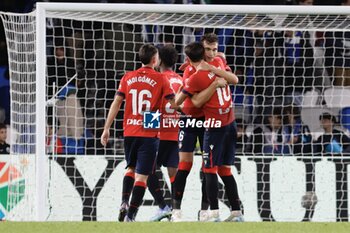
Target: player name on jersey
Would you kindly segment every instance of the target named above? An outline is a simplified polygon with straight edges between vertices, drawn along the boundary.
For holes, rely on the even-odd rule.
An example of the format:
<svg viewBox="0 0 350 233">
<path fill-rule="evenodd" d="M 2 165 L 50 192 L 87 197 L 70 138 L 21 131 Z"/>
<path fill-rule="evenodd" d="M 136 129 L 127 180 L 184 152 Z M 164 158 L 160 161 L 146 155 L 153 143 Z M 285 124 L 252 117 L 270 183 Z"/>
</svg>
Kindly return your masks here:
<svg viewBox="0 0 350 233">
<path fill-rule="evenodd" d="M 127 85 L 129 86 L 134 83 L 139 82 L 146 83 L 152 86 L 152 87 L 156 87 L 154 86 L 158 83 L 156 81 L 146 76 L 139 76 L 137 77 L 133 77 L 127 80 Z"/>
</svg>

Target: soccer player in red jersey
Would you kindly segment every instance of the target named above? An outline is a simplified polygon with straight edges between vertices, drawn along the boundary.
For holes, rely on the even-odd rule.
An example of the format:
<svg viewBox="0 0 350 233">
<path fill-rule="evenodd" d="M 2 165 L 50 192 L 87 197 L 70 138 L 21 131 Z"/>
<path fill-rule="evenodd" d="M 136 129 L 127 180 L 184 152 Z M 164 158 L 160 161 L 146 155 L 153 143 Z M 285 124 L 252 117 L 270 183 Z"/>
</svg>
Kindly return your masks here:
<svg viewBox="0 0 350 233">
<path fill-rule="evenodd" d="M 215 67 L 225 71 L 232 72 L 231 68 L 227 65 L 227 62 L 225 58 L 225 54 L 224 53 L 218 52 L 218 38 L 216 34 L 212 33 L 206 33 L 208 34 L 203 35 L 201 39 L 201 43 L 202 43 L 205 49 L 205 51 L 204 60 L 211 65 L 215 66 Z M 183 78 L 184 79 L 186 79 L 196 72 L 196 70 L 187 60 L 179 69 L 184 71 Z M 226 73 L 227 76 L 231 73 Z"/>
<path fill-rule="evenodd" d="M 173 184 L 177 170 L 179 160 L 178 137 L 179 126 L 175 122 L 179 120 L 180 115 L 175 109 L 171 108 L 171 104 L 167 100 L 163 98 L 161 109 L 162 117 L 162 124 L 159 133 L 159 144 L 157 158 L 157 166 L 161 167 L 162 166 L 167 167 L 169 177 L 171 184 L 171 193 L 173 189 Z M 175 93 L 177 93 L 182 84 L 182 77 L 174 72 L 173 68 L 178 58 L 178 54 L 175 48 L 171 45 L 166 45 L 159 49 L 160 64 L 159 68 L 161 73 L 166 77 Z M 156 215 L 151 218 L 151 221 L 159 221 L 167 217 L 168 219 L 171 215 L 171 208 L 165 203 L 163 193 L 159 185 L 159 178 L 154 171 L 148 178 L 148 188 L 157 203 L 159 207 Z"/>
<path fill-rule="evenodd" d="M 218 180 L 217 175 L 218 173 L 225 185 L 226 192 L 231 206 L 231 214 L 226 221 L 243 221 L 243 216 L 240 209 L 240 204 L 236 182 L 231 172 L 230 166 L 233 164 L 235 154 L 236 132 L 234 118 L 233 106 L 231 94 L 229 86 L 217 88 L 216 91 L 202 107 L 206 121 L 215 123 L 207 124 L 204 136 L 204 151 L 203 155 L 204 165 L 203 171 L 206 178 L 206 190 L 211 210 L 208 221 L 219 221 L 218 191 Z M 185 52 L 193 66 L 197 68 L 197 72 L 189 77 L 181 93 L 176 97 L 176 103 L 179 104 L 186 98 L 186 95 L 190 97 L 194 94 L 202 91 L 209 87 L 216 79 L 216 75 L 210 70 L 201 70 L 200 67 L 208 65 L 203 60 L 205 47 L 200 43 L 195 42 L 185 46 Z M 232 77 L 224 77 L 229 84 L 238 84 L 238 79 L 235 75 Z M 194 102 L 195 106 L 200 107 L 195 101 Z M 215 70 L 215 67 L 209 68 Z"/>
<path fill-rule="evenodd" d="M 127 170 L 123 182 L 122 204 L 120 210 L 119 221 L 134 221 L 136 213 L 142 202 L 146 187 L 148 175 L 152 173 L 155 163 L 159 140 L 158 137 L 158 129 L 145 129 L 148 127 L 152 128 L 153 125 L 159 127 L 159 112 L 163 98 L 168 99 L 174 109 L 175 108 L 174 99 L 174 94 L 169 82 L 162 74 L 154 70 L 154 67 L 158 65 L 159 61 L 159 57 L 157 48 L 149 44 L 145 44 L 140 48 L 139 57 L 143 65 L 140 69 L 125 74 L 122 78 L 114 100 L 111 105 L 101 138 L 102 145 L 106 145 L 109 138 L 109 129 L 118 113 L 123 100 L 125 99 L 124 122 L 123 120 L 125 157 L 127 164 Z M 149 124 L 145 126 L 143 119 L 150 119 Z M 132 191 L 130 207 L 128 203 L 131 191 Z M 145 117 L 147 112 L 149 118 Z"/>
<path fill-rule="evenodd" d="M 187 177 L 192 167 L 193 159 L 193 153 L 198 139 L 202 150 L 203 140 L 204 128 L 186 127 L 180 128 L 179 137 L 180 158 L 178 171 L 176 175 L 174 188 L 173 201 L 173 221 L 180 221 L 181 215 L 181 204 L 186 183 Z M 200 39 L 205 48 L 205 55 L 204 53 L 205 60 L 211 65 L 203 64 L 200 69 L 212 69 L 214 73 L 221 77 L 229 79 L 236 77 L 231 71 L 231 69 L 226 65 L 226 61 L 222 58 L 222 54 L 218 58 L 218 39 L 216 35 L 211 33 L 205 35 Z M 201 108 L 196 107 L 188 97 L 184 101 L 182 110 L 184 114 L 182 118 L 183 121 L 189 121 L 193 119 L 197 121 L 204 121 L 204 114 Z M 205 175 L 202 182 L 202 199 L 201 210 L 199 214 L 199 221 L 207 215 L 206 210 L 208 209 L 208 205 L 205 189 Z M 191 75 L 195 73 L 197 69 L 189 63 L 182 67 L 186 67 L 183 76 L 183 80 L 184 86 Z M 209 96 L 216 91 L 216 86 L 211 86 L 214 88 L 208 90 L 210 94 Z M 204 99 L 196 96 L 191 99 L 194 100 L 198 100 L 204 103 Z"/>
</svg>

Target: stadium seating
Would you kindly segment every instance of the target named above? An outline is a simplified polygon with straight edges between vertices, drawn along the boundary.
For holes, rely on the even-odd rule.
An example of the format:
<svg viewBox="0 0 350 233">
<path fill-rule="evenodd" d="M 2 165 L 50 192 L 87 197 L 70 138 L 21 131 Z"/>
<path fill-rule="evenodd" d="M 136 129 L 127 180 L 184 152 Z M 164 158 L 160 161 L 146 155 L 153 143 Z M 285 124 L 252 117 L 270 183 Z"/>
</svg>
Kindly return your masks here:
<svg viewBox="0 0 350 233">
<path fill-rule="evenodd" d="M 313 90 L 308 91 L 304 93 L 302 102 L 302 106 L 307 107 L 314 107 L 320 104 L 320 101 L 321 97 L 320 93 L 317 89 L 313 89 Z"/>
<path fill-rule="evenodd" d="M 330 87 L 324 91 L 323 97 L 327 107 L 332 108 L 340 108 L 349 107 L 350 105 L 350 88 L 346 87 Z"/>
</svg>

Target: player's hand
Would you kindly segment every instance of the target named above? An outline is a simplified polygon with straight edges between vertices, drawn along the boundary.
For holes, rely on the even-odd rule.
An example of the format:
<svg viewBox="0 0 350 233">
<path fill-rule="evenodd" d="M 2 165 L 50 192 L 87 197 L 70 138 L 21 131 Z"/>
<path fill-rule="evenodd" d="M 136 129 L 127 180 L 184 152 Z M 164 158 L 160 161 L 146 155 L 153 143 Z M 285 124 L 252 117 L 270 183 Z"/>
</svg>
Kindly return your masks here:
<svg viewBox="0 0 350 233">
<path fill-rule="evenodd" d="M 212 66 L 207 63 L 208 62 L 202 61 L 197 67 L 197 71 L 200 70 L 202 70 L 211 71 L 212 67 Z"/>
<path fill-rule="evenodd" d="M 190 65 L 190 63 L 187 57 L 185 60 L 185 64 L 184 62 L 179 68 L 179 70 L 184 71 L 185 71 L 186 67 Z"/>
<path fill-rule="evenodd" d="M 216 86 L 218 88 L 224 87 L 228 84 L 226 80 L 223 78 L 216 78 L 215 81 L 217 83 Z"/>
<path fill-rule="evenodd" d="M 109 130 L 104 130 L 101 136 L 101 144 L 104 146 L 106 146 L 108 142 L 109 138 L 110 135 Z"/>
</svg>

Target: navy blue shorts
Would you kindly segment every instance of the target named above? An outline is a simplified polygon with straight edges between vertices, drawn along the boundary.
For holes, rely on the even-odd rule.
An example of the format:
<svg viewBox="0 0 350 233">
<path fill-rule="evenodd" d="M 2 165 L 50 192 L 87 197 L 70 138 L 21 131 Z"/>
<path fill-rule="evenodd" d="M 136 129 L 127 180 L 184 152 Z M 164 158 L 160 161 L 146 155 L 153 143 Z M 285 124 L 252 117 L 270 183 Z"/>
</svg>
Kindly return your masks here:
<svg viewBox="0 0 350 233">
<path fill-rule="evenodd" d="M 159 143 L 157 159 L 157 165 L 160 166 L 177 168 L 178 167 L 179 159 L 179 153 L 178 142 L 176 141 L 164 140 L 160 140 Z"/>
<path fill-rule="evenodd" d="M 211 168 L 215 166 L 229 165 L 233 165 L 234 163 L 236 148 L 236 141 L 237 137 L 236 128 L 236 123 L 232 122 L 231 124 L 224 126 L 220 128 L 214 128 L 206 129 L 204 136 L 204 152 L 203 156 L 204 166 L 207 168 Z"/>
<path fill-rule="evenodd" d="M 125 137 L 124 140 L 125 158 L 127 163 L 127 167 L 134 167 L 137 174 L 147 175 L 151 174 L 155 166 L 159 140 L 158 138 L 138 137 Z"/>
<path fill-rule="evenodd" d="M 179 131 L 179 141 L 178 143 L 180 152 L 194 152 L 197 143 L 197 139 L 199 141 L 201 149 L 202 152 L 203 150 L 203 141 L 204 131 L 205 131 L 204 127 L 200 128 L 186 127 L 181 127 Z M 205 119 L 204 117 L 200 118 L 181 117 L 180 120 L 182 120 L 185 122 L 189 120 L 190 122 L 193 118 L 197 121 L 204 121 Z"/>
</svg>

